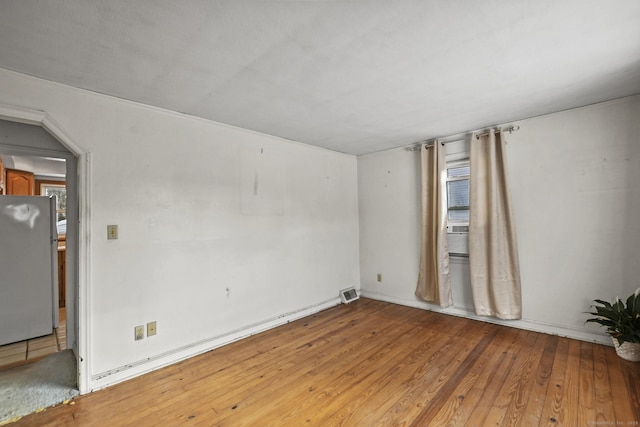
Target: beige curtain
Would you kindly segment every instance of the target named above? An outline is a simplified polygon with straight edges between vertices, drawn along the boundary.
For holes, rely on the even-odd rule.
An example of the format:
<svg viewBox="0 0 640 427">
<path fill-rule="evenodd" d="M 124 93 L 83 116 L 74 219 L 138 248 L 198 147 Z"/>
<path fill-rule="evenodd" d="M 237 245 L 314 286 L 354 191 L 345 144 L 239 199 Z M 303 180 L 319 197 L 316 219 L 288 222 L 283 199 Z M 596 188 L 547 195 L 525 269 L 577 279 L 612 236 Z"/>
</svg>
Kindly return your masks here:
<svg viewBox="0 0 640 427">
<path fill-rule="evenodd" d="M 476 315 L 492 316 L 504 319 L 521 319 L 521 288 L 515 228 L 507 182 L 505 145 L 502 131 L 491 130 L 488 134 L 472 135 L 470 155 L 470 203 L 469 252 L 472 290 Z"/>
<path fill-rule="evenodd" d="M 415 295 L 424 300 L 438 304 L 443 308 L 453 304 L 450 285 L 449 266 L 449 259 L 446 224 L 447 207 L 443 192 L 443 183 L 445 179 L 446 170 L 444 156 L 444 147 L 436 140 L 432 146 L 423 146 L 421 150 L 422 178 L 422 238 L 419 276 Z"/>
</svg>

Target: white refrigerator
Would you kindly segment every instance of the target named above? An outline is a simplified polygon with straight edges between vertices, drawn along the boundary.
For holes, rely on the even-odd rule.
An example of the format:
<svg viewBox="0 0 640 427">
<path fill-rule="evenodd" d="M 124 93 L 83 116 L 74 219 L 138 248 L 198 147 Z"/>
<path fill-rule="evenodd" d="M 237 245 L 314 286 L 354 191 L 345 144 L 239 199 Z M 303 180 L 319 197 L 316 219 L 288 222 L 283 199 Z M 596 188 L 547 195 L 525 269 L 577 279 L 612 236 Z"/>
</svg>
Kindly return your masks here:
<svg viewBox="0 0 640 427">
<path fill-rule="evenodd" d="M 43 196 L 13 196 L 1 195 L 0 200 L 0 345 L 21 341 L 49 334 L 58 326 L 58 316 L 57 239 L 55 198 Z"/>
</svg>

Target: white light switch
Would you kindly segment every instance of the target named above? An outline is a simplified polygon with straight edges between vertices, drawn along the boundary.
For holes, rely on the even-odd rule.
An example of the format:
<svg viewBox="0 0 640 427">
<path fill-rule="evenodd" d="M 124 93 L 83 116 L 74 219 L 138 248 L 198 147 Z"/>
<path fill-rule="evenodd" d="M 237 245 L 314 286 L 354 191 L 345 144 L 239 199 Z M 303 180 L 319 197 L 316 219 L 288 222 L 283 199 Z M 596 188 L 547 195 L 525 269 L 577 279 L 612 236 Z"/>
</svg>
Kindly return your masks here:
<svg viewBox="0 0 640 427">
<path fill-rule="evenodd" d="M 110 240 L 114 239 L 118 239 L 118 226 L 116 225 L 107 225 L 107 238 Z"/>
</svg>

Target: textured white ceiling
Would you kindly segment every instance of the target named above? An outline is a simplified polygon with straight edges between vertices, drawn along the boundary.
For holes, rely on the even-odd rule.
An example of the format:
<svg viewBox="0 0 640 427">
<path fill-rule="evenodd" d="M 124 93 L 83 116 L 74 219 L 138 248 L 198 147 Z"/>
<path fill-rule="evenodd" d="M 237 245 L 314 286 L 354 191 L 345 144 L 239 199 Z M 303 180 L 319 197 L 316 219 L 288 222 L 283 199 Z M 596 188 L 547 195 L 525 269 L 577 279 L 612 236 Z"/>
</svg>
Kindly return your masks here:
<svg viewBox="0 0 640 427">
<path fill-rule="evenodd" d="M 0 67 L 34 76 L 347 153 L 362 154 L 624 96 L 640 93 L 640 0 L 485 0 L 481 1 L 415 0 L 276 1 L 262 0 L 202 1 L 148 0 L 4 0 L 0 2 Z"/>
</svg>

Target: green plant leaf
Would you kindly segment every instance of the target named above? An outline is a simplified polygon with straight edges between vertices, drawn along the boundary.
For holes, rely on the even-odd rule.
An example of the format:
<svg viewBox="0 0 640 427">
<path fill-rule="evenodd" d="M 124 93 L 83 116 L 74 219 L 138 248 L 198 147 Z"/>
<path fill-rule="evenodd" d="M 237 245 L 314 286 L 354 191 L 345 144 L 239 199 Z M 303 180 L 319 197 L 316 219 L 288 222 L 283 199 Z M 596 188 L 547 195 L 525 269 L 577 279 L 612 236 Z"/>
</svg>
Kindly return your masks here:
<svg viewBox="0 0 640 427">
<path fill-rule="evenodd" d="M 620 314 L 613 309 L 609 309 L 601 307 L 596 307 L 596 315 L 598 316 L 617 321 L 620 317 Z"/>
<path fill-rule="evenodd" d="M 640 317 L 640 293 L 637 292 L 640 291 L 640 288 L 631 296 L 630 297 L 632 303 L 630 309 L 632 314 L 639 315 Z M 629 303 L 627 303 L 629 309 Z"/>
<path fill-rule="evenodd" d="M 629 315 L 633 316 L 635 309 L 635 295 L 632 294 L 632 295 L 628 297 L 626 304 L 626 310 Z"/>
<path fill-rule="evenodd" d="M 611 304 L 609 302 L 597 299 L 594 301 L 605 306 L 606 307 L 610 309 L 612 308 Z"/>
<path fill-rule="evenodd" d="M 617 324 L 616 323 L 610 320 L 600 319 L 589 319 L 585 322 L 594 322 L 599 324 L 603 326 L 609 327 L 613 327 Z"/>
<path fill-rule="evenodd" d="M 608 333 L 621 344 L 625 342 L 640 342 L 640 287 L 635 293 L 627 298 L 626 302 L 617 297 L 613 303 L 598 299 L 592 300 L 596 303 L 601 305 L 591 305 L 592 311 L 588 312 L 592 317 L 586 320 L 585 323 L 596 323 L 606 328 Z"/>
</svg>

